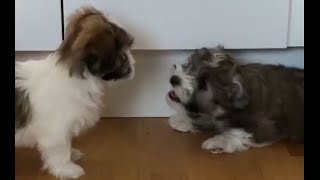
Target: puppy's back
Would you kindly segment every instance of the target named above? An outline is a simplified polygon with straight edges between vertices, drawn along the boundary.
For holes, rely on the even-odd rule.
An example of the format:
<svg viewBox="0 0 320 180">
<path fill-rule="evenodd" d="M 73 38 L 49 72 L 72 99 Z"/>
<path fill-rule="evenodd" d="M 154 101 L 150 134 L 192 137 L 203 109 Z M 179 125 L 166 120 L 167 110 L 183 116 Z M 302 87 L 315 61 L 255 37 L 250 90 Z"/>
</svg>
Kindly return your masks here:
<svg viewBox="0 0 320 180">
<path fill-rule="evenodd" d="M 244 81 L 244 85 L 249 95 L 251 104 L 249 106 L 250 112 L 260 112 L 266 115 L 275 122 L 275 125 L 290 139 L 303 142 L 304 136 L 304 70 L 302 69 L 273 65 L 249 64 L 250 65 L 245 65 L 240 68 L 240 72 Z"/>
</svg>

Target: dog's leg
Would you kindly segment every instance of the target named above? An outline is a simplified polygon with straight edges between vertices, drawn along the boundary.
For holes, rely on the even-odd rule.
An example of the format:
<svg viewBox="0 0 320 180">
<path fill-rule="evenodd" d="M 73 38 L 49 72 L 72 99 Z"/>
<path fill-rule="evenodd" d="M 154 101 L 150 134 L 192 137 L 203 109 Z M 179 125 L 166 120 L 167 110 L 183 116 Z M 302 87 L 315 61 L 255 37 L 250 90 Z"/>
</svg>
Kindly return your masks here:
<svg viewBox="0 0 320 180">
<path fill-rule="evenodd" d="M 173 115 L 169 119 L 169 124 L 172 128 L 182 132 L 193 132 L 195 131 L 193 126 L 192 121 L 190 118 L 185 115 L 181 113 Z"/>
<path fill-rule="evenodd" d="M 72 161 L 76 161 L 82 158 L 84 154 L 79 150 L 74 148 L 72 148 L 71 157 Z"/>
<path fill-rule="evenodd" d="M 66 136 L 61 136 L 61 134 L 57 135 L 57 133 L 49 134 L 50 133 L 43 134 L 43 132 L 38 141 L 38 147 L 41 154 L 42 159 L 44 163 L 43 169 L 47 169 L 50 173 L 59 178 L 77 178 L 85 174 L 82 168 L 71 161 L 72 148 L 71 147 L 71 139 Z"/>
<path fill-rule="evenodd" d="M 243 151 L 247 150 L 251 147 L 261 147 L 269 145 L 271 143 L 263 143 L 259 144 L 255 143 L 254 142 L 252 134 L 251 134 L 247 132 L 242 129 L 231 129 L 227 131 L 226 131 L 221 134 L 214 136 L 214 137 L 207 140 L 202 143 L 202 148 L 210 151 L 213 153 L 224 153 L 222 152 L 228 153 L 232 153 L 238 151 Z"/>
</svg>

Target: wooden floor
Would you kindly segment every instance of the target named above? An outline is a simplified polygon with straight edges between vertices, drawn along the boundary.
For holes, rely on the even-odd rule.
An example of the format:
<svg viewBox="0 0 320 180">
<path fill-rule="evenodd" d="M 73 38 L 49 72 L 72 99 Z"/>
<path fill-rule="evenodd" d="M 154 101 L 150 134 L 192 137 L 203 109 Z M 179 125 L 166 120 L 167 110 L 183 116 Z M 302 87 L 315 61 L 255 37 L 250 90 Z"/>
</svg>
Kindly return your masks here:
<svg viewBox="0 0 320 180">
<path fill-rule="evenodd" d="M 180 133 L 170 128 L 167 124 L 167 118 L 131 118 L 129 119 L 104 119 L 99 122 L 96 127 L 91 130 L 74 141 L 74 146 L 82 151 L 85 155 L 78 163 L 84 168 L 86 175 L 82 176 L 79 180 L 300 180 L 304 179 L 304 156 L 303 147 L 295 145 L 276 144 L 265 148 L 255 149 L 240 153 L 215 155 L 201 149 L 201 143 L 211 135 L 202 133 L 194 134 Z M 41 162 L 38 154 L 36 150 L 16 149 L 16 173 L 15 180 L 47 180 L 55 178 L 40 170 L 41 166 Z"/>
</svg>

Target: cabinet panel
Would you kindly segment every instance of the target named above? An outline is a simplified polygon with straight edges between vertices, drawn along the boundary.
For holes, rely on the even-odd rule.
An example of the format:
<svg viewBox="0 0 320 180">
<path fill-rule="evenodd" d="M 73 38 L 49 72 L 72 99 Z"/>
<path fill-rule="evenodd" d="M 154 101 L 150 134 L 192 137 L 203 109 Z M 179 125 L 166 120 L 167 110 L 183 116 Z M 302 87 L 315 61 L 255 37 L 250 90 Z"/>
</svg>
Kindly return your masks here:
<svg viewBox="0 0 320 180">
<path fill-rule="evenodd" d="M 288 46 L 304 46 L 304 0 L 291 0 L 290 17 L 289 31 Z"/>
<path fill-rule="evenodd" d="M 62 17 L 61 5 L 60 0 L 15 0 L 15 51 L 48 51 L 55 50 L 59 45 L 62 40 Z"/>
<path fill-rule="evenodd" d="M 206 46 L 212 47 L 220 43 L 224 44 L 226 48 L 240 49 L 249 48 L 286 48 L 287 44 L 290 0 L 199 0 L 197 1 L 191 0 L 123 0 L 119 1 L 111 0 L 64 0 L 64 13 L 65 17 L 77 8 L 90 4 L 106 13 L 109 13 L 119 21 L 136 39 L 135 49 L 191 49 Z"/>
</svg>

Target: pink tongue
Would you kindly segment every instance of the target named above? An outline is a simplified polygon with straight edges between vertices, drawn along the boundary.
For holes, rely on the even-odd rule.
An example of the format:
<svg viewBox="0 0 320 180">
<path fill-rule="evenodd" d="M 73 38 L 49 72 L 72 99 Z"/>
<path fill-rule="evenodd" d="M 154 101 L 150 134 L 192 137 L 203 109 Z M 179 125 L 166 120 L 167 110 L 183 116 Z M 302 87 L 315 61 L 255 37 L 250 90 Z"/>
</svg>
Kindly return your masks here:
<svg viewBox="0 0 320 180">
<path fill-rule="evenodd" d="M 169 95 L 174 101 L 179 102 L 180 102 L 180 100 L 176 95 L 174 92 L 175 91 L 171 91 L 170 90 Z"/>
</svg>

